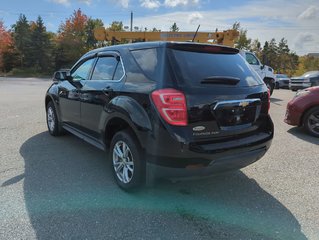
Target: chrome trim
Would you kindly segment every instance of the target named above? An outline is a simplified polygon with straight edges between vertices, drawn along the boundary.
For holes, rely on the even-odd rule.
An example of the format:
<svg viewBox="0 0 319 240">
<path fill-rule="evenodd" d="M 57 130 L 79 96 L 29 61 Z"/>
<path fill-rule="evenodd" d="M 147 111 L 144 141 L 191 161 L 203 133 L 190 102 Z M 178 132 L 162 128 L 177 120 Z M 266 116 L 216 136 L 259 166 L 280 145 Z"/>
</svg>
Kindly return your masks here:
<svg viewBox="0 0 319 240">
<path fill-rule="evenodd" d="M 238 103 L 238 105 L 239 107 L 241 103 L 249 102 L 248 103 L 250 104 L 256 102 L 261 102 L 261 99 L 257 98 L 253 99 L 249 99 L 237 100 L 231 100 L 221 101 L 217 102 L 213 109 L 214 110 L 216 110 L 217 109 L 219 105 L 227 104 L 231 104 Z"/>
</svg>

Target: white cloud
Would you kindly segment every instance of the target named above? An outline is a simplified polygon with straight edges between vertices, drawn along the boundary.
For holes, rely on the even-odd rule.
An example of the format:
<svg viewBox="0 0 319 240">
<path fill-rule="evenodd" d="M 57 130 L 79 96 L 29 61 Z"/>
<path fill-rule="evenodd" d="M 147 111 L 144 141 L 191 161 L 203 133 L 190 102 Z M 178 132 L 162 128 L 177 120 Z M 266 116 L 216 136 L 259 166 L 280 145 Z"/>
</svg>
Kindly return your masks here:
<svg viewBox="0 0 319 240">
<path fill-rule="evenodd" d="M 71 5 L 70 4 L 70 0 L 50 0 L 55 3 L 60 4 L 67 6 Z"/>
<path fill-rule="evenodd" d="M 161 5 L 159 1 L 155 0 L 141 0 L 140 3 L 141 1 L 141 6 L 145 8 L 151 9 L 155 9 L 160 7 L 160 5 Z"/>
<path fill-rule="evenodd" d="M 297 35 L 294 40 L 294 47 L 297 49 L 302 49 L 310 43 L 314 42 L 316 38 L 315 34 L 308 32 L 302 32 Z"/>
<path fill-rule="evenodd" d="M 203 18 L 202 14 L 201 14 L 198 12 L 193 12 L 195 13 L 191 13 L 188 18 L 188 23 L 193 24 L 199 22 L 197 21 Z"/>
<path fill-rule="evenodd" d="M 314 19 L 319 18 L 319 7 L 315 6 L 311 6 L 309 7 L 298 16 L 298 19 L 305 20 L 310 20 Z"/>
<path fill-rule="evenodd" d="M 319 52 L 319 35 L 318 20 L 314 19 L 310 19 L 307 21 L 301 21 L 298 17 L 302 9 L 306 9 L 310 6 L 315 6 L 318 0 L 290 0 L 289 4 L 284 0 L 260 0 L 252 1 L 245 5 L 233 7 L 221 10 L 197 11 L 198 15 L 196 16 L 193 11 L 177 11 L 164 14 L 152 15 L 133 19 L 137 25 L 142 25 L 150 29 L 154 27 L 163 31 L 169 31 L 170 27 L 175 21 L 181 31 L 195 31 L 200 20 L 201 26 L 199 32 L 214 32 L 217 27 L 220 31 L 229 29 L 235 21 L 239 21 L 242 27 L 247 29 L 248 37 L 259 40 L 263 45 L 265 41 L 269 41 L 274 37 L 278 43 L 282 37 L 289 41 L 288 42 L 290 49 L 300 55 L 304 55 L 310 52 Z M 186 2 L 190 3 L 192 0 L 166 0 L 166 5 L 182 6 Z M 300 33 L 313 32 L 313 41 L 308 37 L 302 35 L 296 38 Z M 303 39 L 307 39 L 306 43 L 302 44 Z M 198 18 L 199 15 L 203 18 Z"/>
<path fill-rule="evenodd" d="M 92 4 L 92 0 L 78 0 L 79 3 L 83 3 L 89 6 L 90 5 Z"/>
<path fill-rule="evenodd" d="M 124 8 L 128 8 L 129 4 L 129 0 L 119 0 L 118 3 Z"/>
<path fill-rule="evenodd" d="M 178 6 L 182 6 L 195 5 L 199 4 L 199 0 L 165 0 L 164 2 L 164 6 L 173 8 Z"/>
</svg>

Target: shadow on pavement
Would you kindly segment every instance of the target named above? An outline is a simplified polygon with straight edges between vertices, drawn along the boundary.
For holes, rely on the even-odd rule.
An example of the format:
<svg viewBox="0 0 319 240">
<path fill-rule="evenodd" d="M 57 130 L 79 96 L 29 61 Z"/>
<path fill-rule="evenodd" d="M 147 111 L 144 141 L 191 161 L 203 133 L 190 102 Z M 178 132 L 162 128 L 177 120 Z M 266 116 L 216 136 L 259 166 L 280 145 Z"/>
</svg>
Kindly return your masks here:
<svg viewBox="0 0 319 240">
<path fill-rule="evenodd" d="M 306 132 L 303 128 L 299 127 L 292 127 L 294 128 L 290 128 L 287 132 L 305 141 L 307 141 L 313 144 L 319 145 L 319 138 L 314 137 L 306 133 Z"/>
<path fill-rule="evenodd" d="M 186 181 L 173 184 L 165 181 L 158 182 L 153 188 L 146 188 L 134 193 L 125 193 L 116 186 L 113 180 L 110 167 L 104 153 L 74 137 L 69 135 L 58 138 L 51 137 L 46 131 L 28 139 L 20 148 L 20 153 L 25 161 L 25 175 L 24 186 L 25 202 L 30 219 L 38 239 L 300 239 L 306 239 L 301 230 L 298 222 L 288 209 L 259 186 L 257 182 L 239 171 L 233 173 L 195 181 Z"/>
<path fill-rule="evenodd" d="M 270 100 L 270 102 L 280 106 L 282 105 L 277 102 L 282 102 L 283 100 L 282 99 L 278 99 L 278 98 L 271 97 Z"/>
</svg>

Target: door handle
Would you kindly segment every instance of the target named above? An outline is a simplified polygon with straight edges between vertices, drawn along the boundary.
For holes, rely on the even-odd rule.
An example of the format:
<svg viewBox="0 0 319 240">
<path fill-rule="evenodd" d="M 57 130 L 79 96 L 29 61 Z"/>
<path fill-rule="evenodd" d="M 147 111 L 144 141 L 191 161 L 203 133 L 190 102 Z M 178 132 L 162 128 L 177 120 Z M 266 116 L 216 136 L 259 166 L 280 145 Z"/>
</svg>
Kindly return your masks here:
<svg viewBox="0 0 319 240">
<path fill-rule="evenodd" d="M 108 86 L 104 88 L 103 91 L 105 94 L 110 94 L 108 93 L 113 92 L 113 90 L 110 86 Z"/>
</svg>

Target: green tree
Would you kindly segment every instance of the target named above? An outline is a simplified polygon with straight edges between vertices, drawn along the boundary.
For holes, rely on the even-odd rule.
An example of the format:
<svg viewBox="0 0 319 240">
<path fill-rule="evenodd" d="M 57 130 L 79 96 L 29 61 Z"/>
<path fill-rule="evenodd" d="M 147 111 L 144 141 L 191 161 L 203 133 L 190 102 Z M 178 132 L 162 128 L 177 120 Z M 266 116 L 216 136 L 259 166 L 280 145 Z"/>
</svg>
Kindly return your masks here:
<svg viewBox="0 0 319 240">
<path fill-rule="evenodd" d="M 179 27 L 177 25 L 175 21 L 171 27 L 170 26 L 170 31 L 173 32 L 178 32 L 179 31 Z"/>
<path fill-rule="evenodd" d="M 152 32 L 160 32 L 162 31 L 154 27 L 151 31 Z"/>
<path fill-rule="evenodd" d="M 235 22 L 232 27 L 233 30 L 235 30 L 239 31 L 239 36 L 237 40 L 235 42 L 235 47 L 239 49 L 241 49 L 250 50 L 251 46 L 252 39 L 251 41 L 251 39 L 247 37 L 247 30 L 242 28 L 239 22 Z"/>
<path fill-rule="evenodd" d="M 256 39 L 252 41 L 250 47 L 250 51 L 254 52 L 259 59 L 263 58 L 262 57 L 262 49 L 260 41 L 257 39 Z"/>
<path fill-rule="evenodd" d="M 39 15 L 36 21 L 36 22 L 32 23 L 31 26 L 31 38 L 32 44 L 30 47 L 30 55 L 31 53 L 30 59 L 29 59 L 32 65 L 33 66 L 41 72 L 46 72 L 50 69 L 52 68 L 52 60 L 51 62 L 52 54 L 52 47 L 50 41 L 50 36 L 47 32 L 42 19 Z"/>
<path fill-rule="evenodd" d="M 91 50 L 96 47 L 98 46 L 98 41 L 95 39 L 94 34 L 94 29 L 99 27 L 103 27 L 104 25 L 102 20 L 100 19 L 95 19 L 89 18 L 87 21 L 85 28 L 86 36 L 87 37 L 86 42 L 86 46 L 87 50 Z"/>
<path fill-rule="evenodd" d="M 108 29 L 110 31 L 124 31 L 123 23 L 120 21 L 113 21 Z"/>
<path fill-rule="evenodd" d="M 22 67 L 26 67 L 28 62 L 28 57 L 30 56 L 31 34 L 30 30 L 30 26 L 27 19 L 25 15 L 21 14 L 20 15 L 18 21 L 12 26 L 14 42 L 14 46 L 15 46 L 19 55 L 20 61 L 20 66 Z"/>
</svg>

